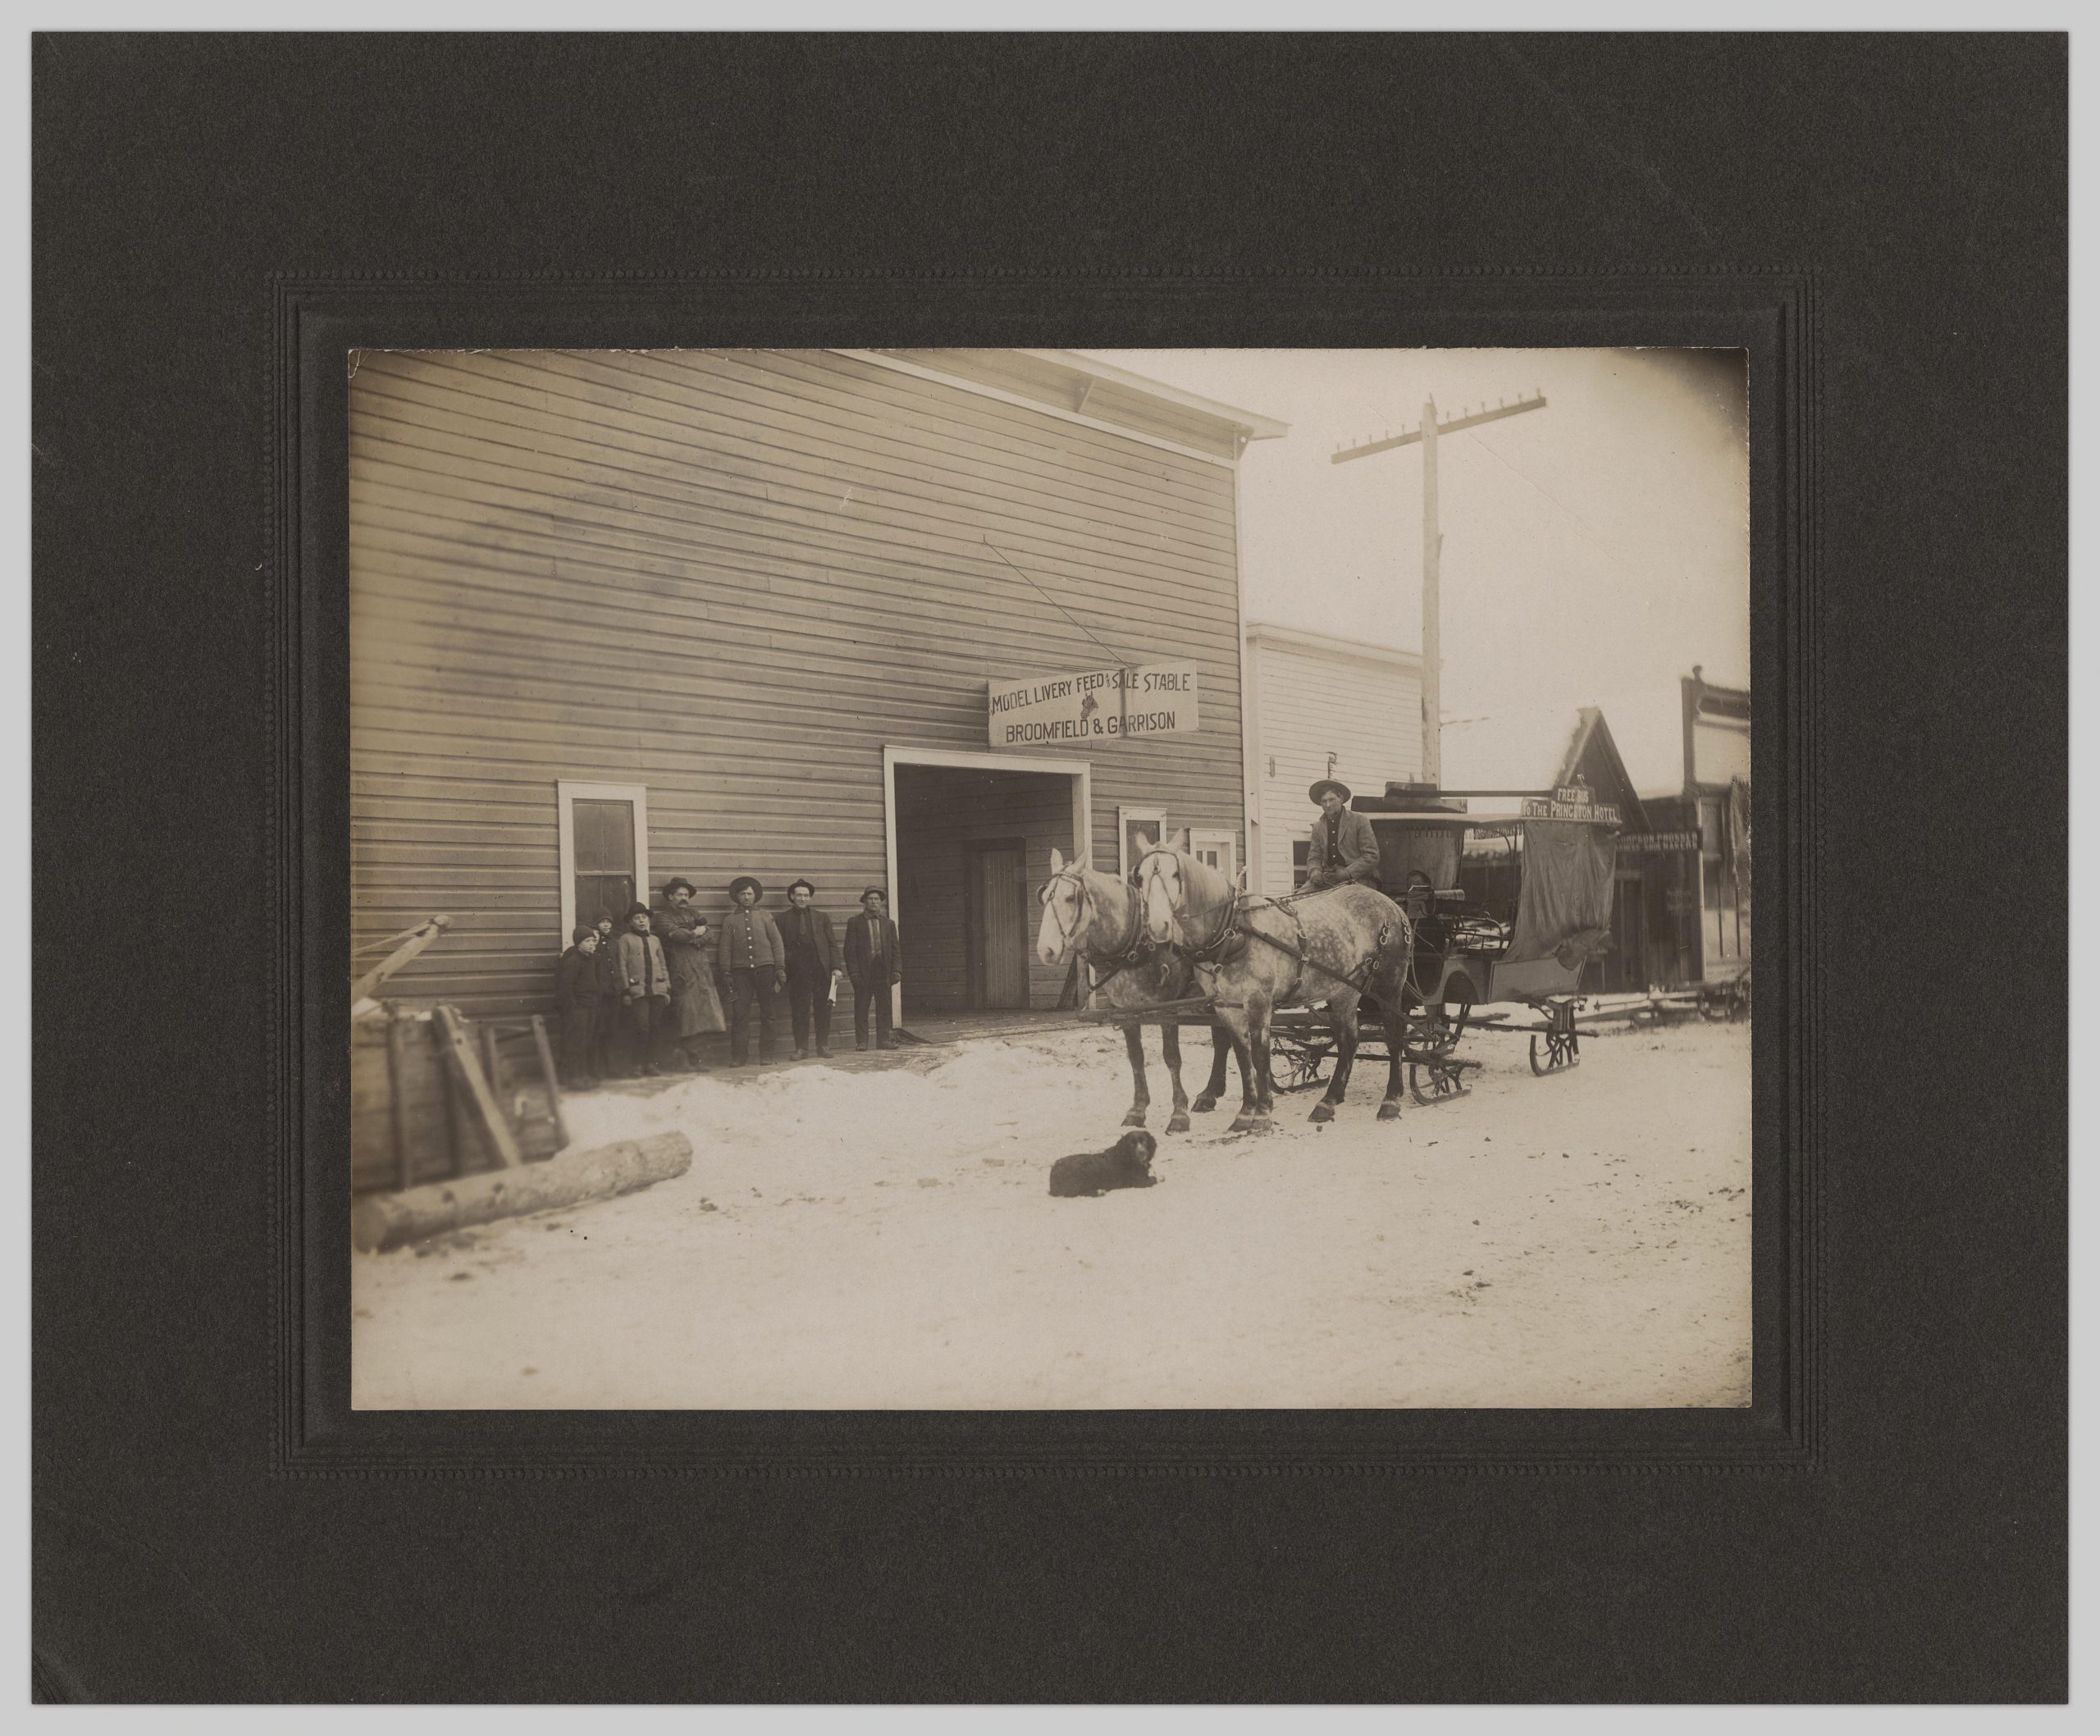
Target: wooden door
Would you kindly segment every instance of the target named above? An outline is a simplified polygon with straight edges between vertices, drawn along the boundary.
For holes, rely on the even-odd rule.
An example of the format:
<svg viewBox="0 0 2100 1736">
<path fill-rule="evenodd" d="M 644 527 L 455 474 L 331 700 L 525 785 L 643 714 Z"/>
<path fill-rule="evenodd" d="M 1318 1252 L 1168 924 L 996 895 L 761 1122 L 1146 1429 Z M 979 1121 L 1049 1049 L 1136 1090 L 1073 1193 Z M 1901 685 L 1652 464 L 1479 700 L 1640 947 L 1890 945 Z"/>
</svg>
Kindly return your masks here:
<svg viewBox="0 0 2100 1736">
<path fill-rule="evenodd" d="M 974 951 L 979 968 L 977 1005 L 984 1009 L 1025 1009 L 1029 1004 L 1027 903 L 1025 897 L 1024 850 L 1016 843 L 984 847 L 976 854 Z"/>
<path fill-rule="evenodd" d="M 1615 878 L 1612 925 L 1612 949 L 1604 962 L 1602 987 L 1605 992 L 1641 992 L 1648 988 L 1646 911 L 1642 879 L 1638 870 L 1619 870 Z"/>
</svg>

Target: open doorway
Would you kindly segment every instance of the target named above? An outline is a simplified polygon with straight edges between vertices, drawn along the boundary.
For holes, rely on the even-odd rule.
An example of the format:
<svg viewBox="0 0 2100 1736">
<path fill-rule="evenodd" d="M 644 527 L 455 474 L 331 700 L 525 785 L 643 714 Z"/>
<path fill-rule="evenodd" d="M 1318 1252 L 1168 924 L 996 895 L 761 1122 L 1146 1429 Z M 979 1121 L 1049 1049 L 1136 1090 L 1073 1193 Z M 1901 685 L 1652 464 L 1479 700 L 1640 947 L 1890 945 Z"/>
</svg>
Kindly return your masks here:
<svg viewBox="0 0 2100 1736">
<path fill-rule="evenodd" d="M 1065 985 L 1066 969 L 1041 965 L 1034 955 L 1035 892 L 1048 875 L 1052 850 L 1083 860 L 1090 851 L 1089 779 L 1087 762 L 885 749 L 891 879 L 905 968 L 897 1014 L 900 1024 L 918 1016 L 1007 1013 L 1055 1007 Z"/>
</svg>

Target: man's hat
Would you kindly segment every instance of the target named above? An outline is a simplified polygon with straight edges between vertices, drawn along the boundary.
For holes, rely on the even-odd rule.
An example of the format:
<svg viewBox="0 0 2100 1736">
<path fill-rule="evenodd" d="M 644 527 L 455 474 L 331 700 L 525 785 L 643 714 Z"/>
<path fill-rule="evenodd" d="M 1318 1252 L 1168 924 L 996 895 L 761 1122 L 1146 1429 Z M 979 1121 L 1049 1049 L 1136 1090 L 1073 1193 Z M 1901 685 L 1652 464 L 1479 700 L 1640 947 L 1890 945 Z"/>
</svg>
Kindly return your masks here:
<svg viewBox="0 0 2100 1736">
<path fill-rule="evenodd" d="M 1338 794 L 1345 805 L 1352 799 L 1352 793 L 1347 786 L 1335 779 L 1322 779 L 1314 783 L 1309 789 L 1309 799 L 1317 805 L 1326 793 L 1331 791 Z"/>
<path fill-rule="evenodd" d="M 675 877 L 664 883 L 664 894 L 667 901 L 679 888 L 683 888 L 688 894 L 697 896 L 697 889 L 690 880 Z"/>
<path fill-rule="evenodd" d="M 762 899 L 764 896 L 764 889 L 761 883 L 754 876 L 742 875 L 733 879 L 728 887 L 729 894 L 733 901 L 737 897 L 742 888 L 748 886 L 752 889 L 758 898 Z"/>
<path fill-rule="evenodd" d="M 798 889 L 808 891 L 814 898 L 817 890 L 813 884 L 806 879 L 798 879 L 788 885 L 787 890 L 789 894 Z"/>
<path fill-rule="evenodd" d="M 871 886 L 865 889 L 861 896 L 860 902 L 865 903 L 870 897 L 880 897 L 887 902 L 887 893 L 885 889 L 879 886 Z"/>
</svg>

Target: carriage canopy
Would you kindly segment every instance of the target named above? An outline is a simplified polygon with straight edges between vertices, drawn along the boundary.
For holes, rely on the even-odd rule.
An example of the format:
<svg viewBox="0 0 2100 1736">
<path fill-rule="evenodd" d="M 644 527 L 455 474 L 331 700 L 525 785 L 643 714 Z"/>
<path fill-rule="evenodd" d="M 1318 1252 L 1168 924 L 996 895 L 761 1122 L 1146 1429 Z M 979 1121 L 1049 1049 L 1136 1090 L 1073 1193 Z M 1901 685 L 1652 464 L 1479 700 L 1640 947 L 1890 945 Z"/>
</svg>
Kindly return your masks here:
<svg viewBox="0 0 2100 1736">
<path fill-rule="evenodd" d="M 1579 821 L 1527 819 L 1522 820 L 1523 867 L 1516 924 L 1504 960 L 1512 965 L 1554 957 L 1573 971 L 1609 948 L 1616 850 L 1611 833 L 1606 827 Z"/>
</svg>

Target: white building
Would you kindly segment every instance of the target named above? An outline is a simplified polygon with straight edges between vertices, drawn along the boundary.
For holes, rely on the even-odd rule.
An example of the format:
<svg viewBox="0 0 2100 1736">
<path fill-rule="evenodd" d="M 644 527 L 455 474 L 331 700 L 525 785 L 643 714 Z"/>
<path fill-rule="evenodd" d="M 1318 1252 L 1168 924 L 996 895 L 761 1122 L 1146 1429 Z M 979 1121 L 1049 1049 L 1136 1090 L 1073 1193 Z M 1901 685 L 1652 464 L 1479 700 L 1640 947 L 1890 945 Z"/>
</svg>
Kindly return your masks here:
<svg viewBox="0 0 2100 1736">
<path fill-rule="evenodd" d="M 1251 890 L 1274 894 L 1290 891 L 1303 866 L 1306 835 L 1317 813 L 1307 793 L 1314 780 L 1335 776 L 1361 795 L 1380 796 L 1386 782 L 1418 779 L 1422 764 L 1422 660 L 1418 651 L 1356 642 L 1264 622 L 1249 622 L 1246 629 L 1245 685 Z"/>
</svg>

